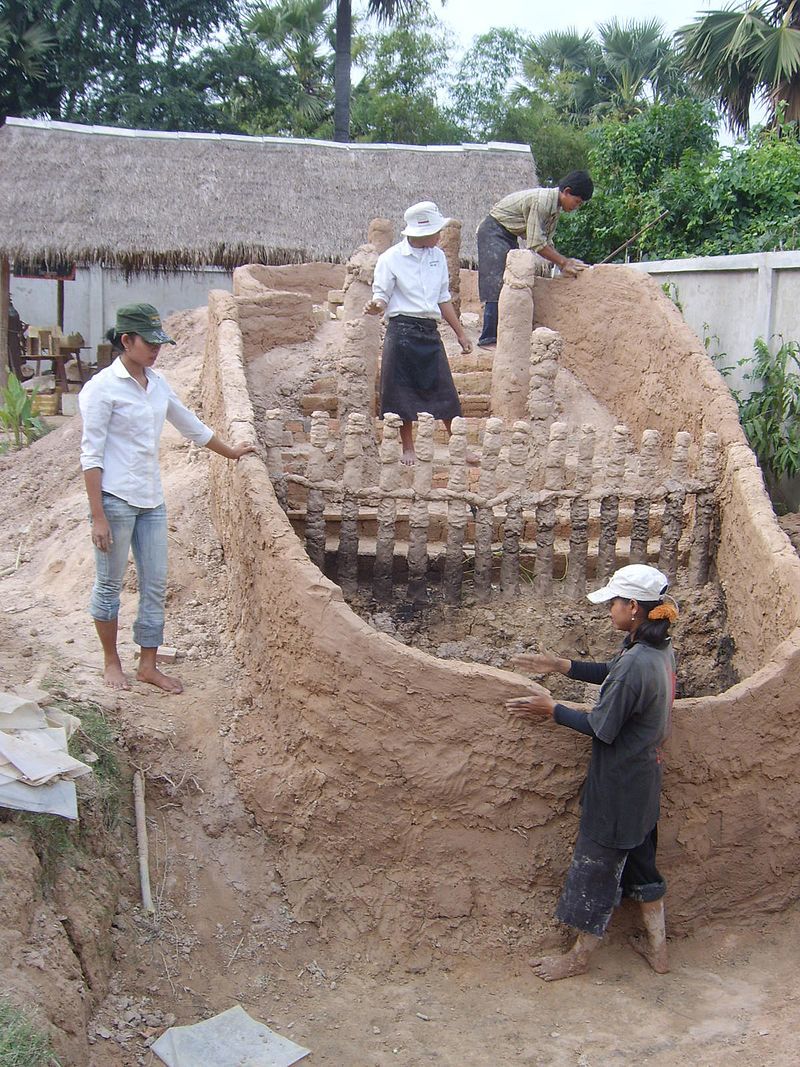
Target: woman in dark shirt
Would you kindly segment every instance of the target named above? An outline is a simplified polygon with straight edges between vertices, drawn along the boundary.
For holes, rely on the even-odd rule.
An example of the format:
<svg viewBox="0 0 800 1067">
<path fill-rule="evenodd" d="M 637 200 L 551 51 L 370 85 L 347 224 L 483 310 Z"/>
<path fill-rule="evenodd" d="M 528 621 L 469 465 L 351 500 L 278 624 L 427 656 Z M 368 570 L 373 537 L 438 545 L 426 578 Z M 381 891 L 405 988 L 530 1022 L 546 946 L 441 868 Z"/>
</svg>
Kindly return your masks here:
<svg viewBox="0 0 800 1067">
<path fill-rule="evenodd" d="M 568 954 L 536 959 L 531 963 L 538 976 L 549 981 L 584 973 L 622 894 L 639 902 L 647 937 L 634 945 L 659 974 L 668 970 L 664 917 L 665 883 L 655 863 L 662 771 L 661 745 L 667 733 L 675 688 L 674 660 L 668 631 L 678 612 L 673 602 L 663 600 L 669 583 L 665 575 L 653 567 L 637 564 L 619 569 L 603 588 L 587 596 L 592 603 L 609 602 L 612 625 L 626 634 L 621 652 L 608 663 L 572 661 L 552 654 L 529 654 L 517 658 L 514 665 L 531 673 L 562 673 L 573 679 L 601 684 L 598 701 L 589 713 L 554 702 L 549 695 L 535 694 L 507 701 L 507 710 L 526 713 L 541 721 L 551 720 L 592 737 L 592 753 L 581 801 L 581 820 L 574 854 L 555 917 L 578 930 L 577 940 Z"/>
</svg>

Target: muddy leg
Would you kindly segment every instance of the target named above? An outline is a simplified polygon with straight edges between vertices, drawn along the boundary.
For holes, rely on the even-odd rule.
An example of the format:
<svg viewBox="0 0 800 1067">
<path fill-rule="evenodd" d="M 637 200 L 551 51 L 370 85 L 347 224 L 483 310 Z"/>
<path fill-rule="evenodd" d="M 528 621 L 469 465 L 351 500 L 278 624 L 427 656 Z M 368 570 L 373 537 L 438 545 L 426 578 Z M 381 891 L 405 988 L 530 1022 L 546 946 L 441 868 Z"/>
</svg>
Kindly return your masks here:
<svg viewBox="0 0 800 1067">
<path fill-rule="evenodd" d="M 664 900 L 662 898 L 652 902 L 640 902 L 642 917 L 646 932 L 646 937 L 630 937 L 631 946 L 644 957 L 655 972 L 662 974 L 669 972 L 669 966 L 665 930 L 665 919 Z"/>
<path fill-rule="evenodd" d="M 530 964 L 537 976 L 546 981 L 554 981 L 586 973 L 588 969 L 590 957 L 601 942 L 601 938 L 588 933 L 581 932 L 572 947 L 565 955 L 542 957 L 531 960 Z"/>
</svg>

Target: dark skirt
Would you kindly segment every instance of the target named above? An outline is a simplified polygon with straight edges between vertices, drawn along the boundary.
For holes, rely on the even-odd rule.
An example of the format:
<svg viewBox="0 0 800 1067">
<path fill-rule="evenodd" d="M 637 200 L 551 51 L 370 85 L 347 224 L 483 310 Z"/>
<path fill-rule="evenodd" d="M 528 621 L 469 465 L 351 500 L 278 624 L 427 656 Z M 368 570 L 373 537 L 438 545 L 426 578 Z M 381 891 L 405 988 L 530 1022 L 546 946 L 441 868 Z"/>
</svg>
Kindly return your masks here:
<svg viewBox="0 0 800 1067">
<path fill-rule="evenodd" d="M 448 420 L 461 414 L 461 407 L 438 328 L 437 320 L 398 315 L 389 319 L 383 350 L 380 386 L 380 414 L 395 413 L 405 422 L 415 421 L 420 412 L 429 412 L 434 418 Z"/>
<path fill-rule="evenodd" d="M 518 238 L 491 216 L 487 216 L 477 228 L 478 276 L 479 299 L 483 302 L 499 300 L 508 251 L 519 249 Z"/>
<path fill-rule="evenodd" d="M 579 832 L 572 860 L 556 911 L 556 918 L 561 922 L 598 937 L 603 936 L 616 906 L 624 895 L 638 902 L 652 902 L 665 896 L 666 884 L 655 864 L 657 833 L 656 826 L 642 843 L 632 850 L 611 848 L 601 845 Z"/>
</svg>

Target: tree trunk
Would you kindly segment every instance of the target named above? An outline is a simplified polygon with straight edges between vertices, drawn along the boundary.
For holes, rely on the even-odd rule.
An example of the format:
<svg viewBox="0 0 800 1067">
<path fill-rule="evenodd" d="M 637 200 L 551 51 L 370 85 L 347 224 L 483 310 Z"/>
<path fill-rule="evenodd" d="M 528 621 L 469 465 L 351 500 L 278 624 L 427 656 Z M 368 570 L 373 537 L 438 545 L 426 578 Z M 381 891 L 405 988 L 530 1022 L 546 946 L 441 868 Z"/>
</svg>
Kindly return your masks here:
<svg viewBox="0 0 800 1067">
<path fill-rule="evenodd" d="M 10 283 L 10 270 L 9 259 L 5 256 L 0 256 L 0 388 L 4 388 L 8 380 L 9 362 L 9 305 Z"/>
<path fill-rule="evenodd" d="M 334 79 L 335 85 L 334 124 L 335 128 L 334 139 L 339 142 L 350 142 L 351 59 L 352 27 L 351 0 L 337 0 Z"/>
</svg>

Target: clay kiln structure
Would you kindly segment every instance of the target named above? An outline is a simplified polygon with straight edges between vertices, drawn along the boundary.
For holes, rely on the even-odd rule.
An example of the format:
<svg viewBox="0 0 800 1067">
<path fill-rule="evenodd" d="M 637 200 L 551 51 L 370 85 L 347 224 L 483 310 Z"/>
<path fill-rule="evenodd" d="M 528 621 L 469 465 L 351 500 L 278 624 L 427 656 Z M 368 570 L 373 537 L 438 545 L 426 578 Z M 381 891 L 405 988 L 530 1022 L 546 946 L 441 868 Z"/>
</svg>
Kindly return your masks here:
<svg viewBox="0 0 800 1067">
<path fill-rule="evenodd" d="M 326 414 L 313 414 L 301 472 L 286 463 L 287 428 L 276 410 L 257 426 L 245 365 L 265 344 L 264 315 L 292 320 L 298 341 L 319 321 L 310 296 L 258 288 L 244 268 L 230 293 L 210 295 L 204 390 L 205 415 L 223 436 L 263 440 L 268 463 L 250 456 L 235 466 L 213 461 L 212 486 L 216 519 L 232 576 L 229 600 L 238 655 L 252 677 L 253 703 L 238 719 L 229 747 L 242 793 L 264 830 L 282 841 L 282 874 L 293 913 L 336 941 L 358 940 L 385 957 L 536 944 L 546 929 L 575 833 L 575 801 L 586 763 L 586 742 L 568 731 L 541 729 L 508 717 L 502 704 L 528 684 L 510 671 L 434 658 L 378 633 L 350 609 L 341 591 L 357 582 L 359 491 L 366 483 L 387 490 L 377 504 L 373 583 L 379 596 L 390 584 L 400 493 L 395 420 L 387 416 L 371 482 L 359 440 L 368 428 L 368 395 L 351 390 L 339 446 L 342 567 L 337 585 L 322 573 L 331 424 Z M 475 544 L 488 535 L 500 438 L 511 433 L 508 468 L 530 467 L 529 437 L 542 437 L 538 507 L 548 508 L 569 484 L 583 509 L 592 491 L 585 478 L 591 432 L 577 430 L 575 475 L 565 483 L 566 431 L 546 418 L 557 360 L 641 447 L 631 502 L 654 503 L 644 486 L 658 466 L 656 452 L 672 452 L 672 481 L 661 486 L 662 538 L 668 535 L 667 495 L 693 494 L 694 532 L 687 573 L 700 584 L 709 566 L 711 515 L 717 509 L 716 573 L 725 591 L 741 683 L 721 695 L 677 701 L 668 752 L 659 846 L 670 885 L 669 922 L 675 932 L 704 919 L 784 907 L 796 896 L 798 782 L 794 731 L 800 679 L 800 561 L 777 523 L 727 389 L 678 312 L 649 279 L 621 266 L 589 270 L 573 281 L 521 278 L 516 293 L 538 326 L 526 371 L 514 362 L 519 344 L 498 345 L 498 365 L 506 375 L 504 422 L 490 418 L 483 428 L 483 467 L 474 474 L 475 519 L 469 520 L 463 502 L 472 490 L 462 458 L 468 426 L 456 424 L 451 449 L 451 495 L 442 499 L 457 536 L 449 558 L 461 554 L 465 522 L 474 521 Z M 433 427 L 422 418 L 408 525 L 408 574 L 424 582 L 425 561 L 411 535 L 429 520 Z M 372 338 L 359 335 L 360 318 L 343 322 L 352 382 L 362 379 Z M 531 529 L 548 533 L 536 558 L 544 593 L 557 533 L 554 520 L 536 510 Z M 307 551 L 285 511 L 298 488 L 305 494 Z M 620 494 L 626 476 L 619 459 L 598 497 L 600 504 Z M 684 460 L 690 437 L 702 462 L 692 475 Z M 613 564 L 619 545 L 594 561 L 599 573 Z M 525 540 L 522 508 L 506 516 Z M 522 505 L 528 481 L 509 481 Z M 631 524 L 626 551 L 637 551 Z M 365 284 L 357 269 L 349 285 Z M 586 572 L 572 591 L 581 594 Z"/>
</svg>

